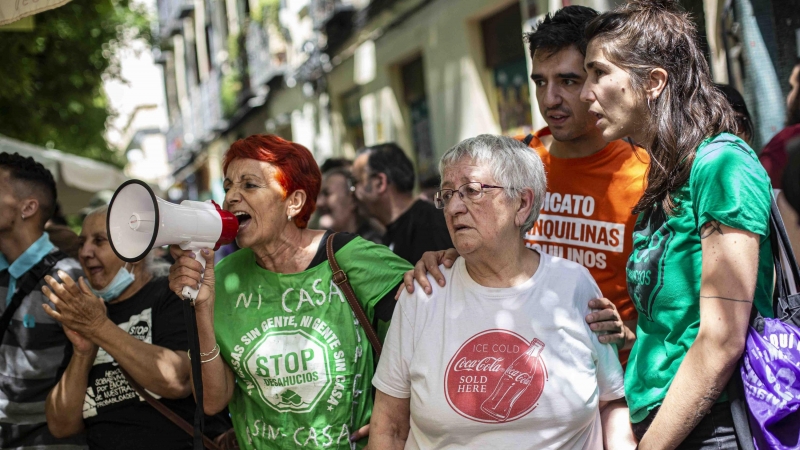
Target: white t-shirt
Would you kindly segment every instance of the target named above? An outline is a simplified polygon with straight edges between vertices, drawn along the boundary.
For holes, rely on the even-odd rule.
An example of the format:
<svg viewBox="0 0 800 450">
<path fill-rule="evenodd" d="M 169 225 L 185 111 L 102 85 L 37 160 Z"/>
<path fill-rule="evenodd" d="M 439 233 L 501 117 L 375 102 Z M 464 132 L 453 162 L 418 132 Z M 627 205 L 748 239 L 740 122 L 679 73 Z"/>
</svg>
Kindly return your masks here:
<svg viewBox="0 0 800 450">
<path fill-rule="evenodd" d="M 585 321 L 589 300 L 601 297 L 600 291 L 587 270 L 576 263 L 542 253 L 539 267 L 532 278 L 513 288 L 487 288 L 476 283 L 468 274 L 463 258 L 458 258 L 451 270 L 442 268 L 446 283 L 444 289 L 431 280 L 432 293 L 429 297 L 419 286 L 411 296 L 404 291 L 396 308 L 373 383 L 378 390 L 397 398 L 410 398 L 410 432 L 405 449 L 602 449 L 602 434 L 598 402 L 624 397 L 623 372 L 614 347 L 600 343 Z"/>
</svg>

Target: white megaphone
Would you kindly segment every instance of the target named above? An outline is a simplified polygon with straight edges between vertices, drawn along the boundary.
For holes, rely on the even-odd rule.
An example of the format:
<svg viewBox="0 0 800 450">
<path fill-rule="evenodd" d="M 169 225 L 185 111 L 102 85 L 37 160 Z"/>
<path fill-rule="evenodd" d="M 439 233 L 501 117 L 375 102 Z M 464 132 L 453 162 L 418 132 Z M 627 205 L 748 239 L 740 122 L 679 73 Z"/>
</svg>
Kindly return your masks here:
<svg viewBox="0 0 800 450">
<path fill-rule="evenodd" d="M 200 253 L 200 249 L 209 248 L 216 250 L 222 245 L 232 242 L 235 238 L 239 227 L 238 220 L 233 214 L 221 209 L 214 201 L 202 202 L 186 200 L 179 204 L 170 203 L 156 196 L 150 187 L 143 181 L 132 179 L 122 184 L 115 192 L 109 204 L 107 218 L 107 229 L 109 241 L 114 252 L 120 259 L 132 263 L 142 260 L 152 248 L 167 245 L 180 245 L 181 249 L 193 251 L 197 260 L 205 267 L 205 261 Z M 188 299 L 195 300 L 199 290 L 188 287 L 183 287 L 183 296 Z"/>
</svg>

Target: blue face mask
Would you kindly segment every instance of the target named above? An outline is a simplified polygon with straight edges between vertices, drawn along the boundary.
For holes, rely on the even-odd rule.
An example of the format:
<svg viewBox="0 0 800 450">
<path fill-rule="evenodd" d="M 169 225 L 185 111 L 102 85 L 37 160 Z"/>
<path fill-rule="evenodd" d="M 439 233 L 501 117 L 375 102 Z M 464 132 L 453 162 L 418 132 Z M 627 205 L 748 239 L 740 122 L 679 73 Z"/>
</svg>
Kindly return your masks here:
<svg viewBox="0 0 800 450">
<path fill-rule="evenodd" d="M 115 276 L 105 288 L 98 290 L 92 289 L 95 295 L 101 298 L 106 302 L 109 302 L 115 299 L 127 288 L 133 283 L 135 278 L 132 272 L 125 269 L 127 265 L 121 267 Z"/>
</svg>

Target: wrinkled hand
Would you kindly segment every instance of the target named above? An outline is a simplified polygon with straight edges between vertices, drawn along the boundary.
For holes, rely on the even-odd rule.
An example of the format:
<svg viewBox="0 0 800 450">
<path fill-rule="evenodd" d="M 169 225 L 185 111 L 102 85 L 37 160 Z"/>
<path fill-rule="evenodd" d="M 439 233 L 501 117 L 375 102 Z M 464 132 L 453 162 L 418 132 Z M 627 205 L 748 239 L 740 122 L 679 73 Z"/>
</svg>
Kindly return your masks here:
<svg viewBox="0 0 800 450">
<path fill-rule="evenodd" d="M 61 283 L 49 275 L 45 277 L 47 285 L 42 287 L 42 293 L 55 305 L 55 310 L 46 304 L 42 307 L 47 314 L 84 339 L 92 340 L 93 335 L 108 318 L 105 304 L 103 300 L 93 294 L 84 277 L 79 277 L 79 282 L 75 283 L 69 275 L 62 271 L 58 271 L 58 276 L 62 279 Z M 68 333 L 71 341 L 75 344 L 75 336 Z M 76 339 L 82 347 L 84 343 Z"/>
<path fill-rule="evenodd" d="M 204 272 L 202 264 L 195 259 L 195 254 L 191 251 L 181 249 L 178 245 L 170 245 L 170 253 L 176 262 L 170 267 L 169 276 L 169 289 L 183 299 L 183 287 L 188 286 L 199 290 L 194 307 L 209 306 L 213 308 L 215 279 L 214 266 L 214 251 L 209 249 L 202 249 L 200 252 L 206 263 Z"/>
<path fill-rule="evenodd" d="M 629 348 L 636 336 L 622 320 L 616 307 L 611 301 L 605 298 L 595 299 L 590 301 L 589 305 L 594 311 L 587 315 L 585 319 L 587 323 L 593 331 L 599 334 L 598 339 L 602 343 L 606 343 L 615 344 L 620 350 Z M 605 334 L 600 334 L 601 332 L 605 332 Z"/>
<path fill-rule="evenodd" d="M 64 326 L 65 334 L 73 345 L 74 353 L 89 357 L 93 360 L 95 356 L 99 347 L 90 340 L 80 334 L 79 333 Z"/>
<path fill-rule="evenodd" d="M 444 287 L 445 283 L 444 276 L 438 266 L 442 264 L 447 268 L 451 268 L 458 257 L 460 256 L 456 249 L 452 248 L 450 249 L 437 251 L 425 252 L 416 264 L 414 269 L 407 271 L 404 275 L 403 284 L 395 295 L 395 299 L 399 299 L 404 287 L 411 295 L 414 291 L 414 280 L 418 282 L 426 294 L 430 295 L 432 291 L 427 275 L 430 274 L 437 282 L 439 286 Z"/>
</svg>

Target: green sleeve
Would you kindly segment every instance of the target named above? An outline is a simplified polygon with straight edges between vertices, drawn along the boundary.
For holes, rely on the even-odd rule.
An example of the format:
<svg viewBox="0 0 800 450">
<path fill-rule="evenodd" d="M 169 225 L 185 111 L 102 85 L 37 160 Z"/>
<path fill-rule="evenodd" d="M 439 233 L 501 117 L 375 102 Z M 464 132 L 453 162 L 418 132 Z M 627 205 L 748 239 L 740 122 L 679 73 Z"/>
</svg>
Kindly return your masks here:
<svg viewBox="0 0 800 450">
<path fill-rule="evenodd" d="M 693 201 L 698 230 L 707 222 L 715 220 L 727 226 L 759 235 L 765 238 L 769 235 L 770 206 L 772 191 L 768 176 L 751 149 L 743 141 L 731 136 L 724 138 L 718 137 L 699 151 L 692 169 L 691 180 L 691 196 Z"/>
<path fill-rule="evenodd" d="M 370 242 L 357 237 L 337 251 L 335 255 L 338 263 L 346 273 L 351 285 L 370 320 L 372 320 L 374 306 L 387 294 L 397 288 L 405 272 L 413 268 L 408 262 L 394 254 L 388 247 Z"/>
</svg>

